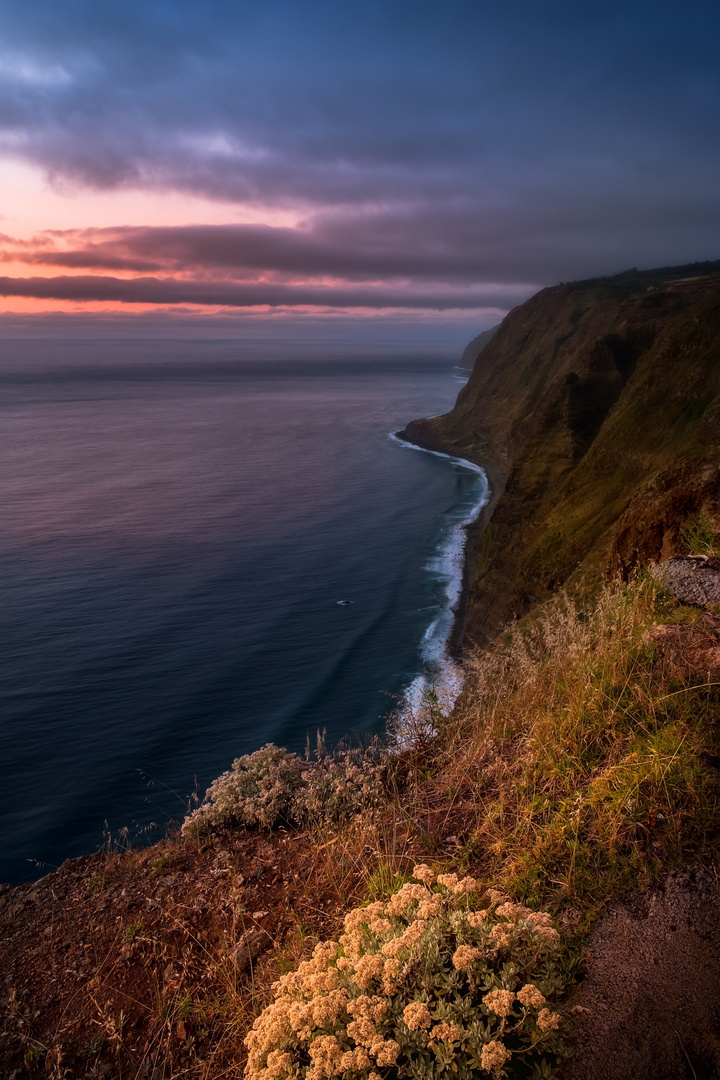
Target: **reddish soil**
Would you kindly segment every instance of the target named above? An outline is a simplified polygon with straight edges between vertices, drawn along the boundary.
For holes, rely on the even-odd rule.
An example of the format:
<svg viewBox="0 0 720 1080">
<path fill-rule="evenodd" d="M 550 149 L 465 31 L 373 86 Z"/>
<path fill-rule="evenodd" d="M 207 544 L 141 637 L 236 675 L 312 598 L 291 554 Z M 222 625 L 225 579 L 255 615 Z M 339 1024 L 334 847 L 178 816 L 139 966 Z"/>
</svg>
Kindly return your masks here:
<svg viewBox="0 0 720 1080">
<path fill-rule="evenodd" d="M 692 680 L 693 683 L 716 679 L 720 672 L 720 617 L 704 613 L 695 624 L 660 624 L 652 627 L 647 636 L 655 644 L 659 660 L 669 666 L 672 671 L 682 678 Z"/>
<path fill-rule="evenodd" d="M 337 912 L 353 901 L 351 880 L 317 871 L 324 856 L 303 837 L 282 832 L 262 836 L 242 832 L 199 846 L 183 839 L 170 839 L 146 850 L 118 855 L 99 854 L 69 861 L 54 874 L 14 890 L 0 885 L 0 1075 L 12 1080 L 63 1077 L 134 1078 L 205 1077 L 239 1073 L 243 1033 L 279 970 L 292 964 L 332 926 Z"/>
</svg>

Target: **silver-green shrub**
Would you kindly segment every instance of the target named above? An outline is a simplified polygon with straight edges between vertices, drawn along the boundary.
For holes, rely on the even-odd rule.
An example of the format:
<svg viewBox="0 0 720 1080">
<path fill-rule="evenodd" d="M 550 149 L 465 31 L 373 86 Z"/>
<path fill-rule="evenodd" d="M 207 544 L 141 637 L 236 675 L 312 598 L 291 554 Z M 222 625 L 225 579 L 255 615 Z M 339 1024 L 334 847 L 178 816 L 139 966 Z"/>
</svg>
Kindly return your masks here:
<svg viewBox="0 0 720 1080">
<path fill-rule="evenodd" d="M 304 763 L 298 756 L 269 743 L 256 752 L 234 759 L 231 770 L 224 773 L 211 784 L 206 793 L 204 802 L 186 818 L 182 828 L 184 833 L 209 825 L 234 824 L 238 823 L 271 828 L 288 815 L 294 793 L 301 783 Z"/>
<path fill-rule="evenodd" d="M 549 1078 L 555 1076 L 554 1063 L 564 1051 L 561 1017 L 552 1006 L 564 987 L 557 958 L 558 938 L 549 916 L 508 901 L 492 890 L 485 910 L 475 909 L 477 882 L 451 874 L 436 877 L 426 865 L 415 867 L 417 882 L 404 885 L 387 903 L 380 901 L 348 913 L 340 940 L 318 943 L 312 959 L 275 983 L 275 1001 L 260 1015 L 246 1041 L 249 1053 L 245 1080 L 390 1080 L 407 1077 L 413 1080 L 473 1080 L 479 1075 Z"/>
<path fill-rule="evenodd" d="M 303 825 L 321 821 L 340 822 L 360 812 L 381 804 L 385 765 L 377 752 L 360 750 L 343 750 L 327 753 L 320 739 L 316 759 L 304 759 L 270 743 L 254 753 L 237 758 L 231 769 L 220 776 L 208 788 L 203 803 L 185 818 L 182 829 L 184 835 L 193 834 L 213 826 L 245 825 L 253 827 L 272 828 L 282 823 Z"/>
<path fill-rule="evenodd" d="M 294 792 L 292 812 L 297 823 L 325 821 L 340 822 L 348 819 L 359 812 L 379 806 L 383 800 L 385 766 L 379 754 L 360 750 L 340 750 L 325 754 L 323 746 L 319 743 L 317 760 L 308 763 L 302 774 L 302 785 Z"/>
</svg>

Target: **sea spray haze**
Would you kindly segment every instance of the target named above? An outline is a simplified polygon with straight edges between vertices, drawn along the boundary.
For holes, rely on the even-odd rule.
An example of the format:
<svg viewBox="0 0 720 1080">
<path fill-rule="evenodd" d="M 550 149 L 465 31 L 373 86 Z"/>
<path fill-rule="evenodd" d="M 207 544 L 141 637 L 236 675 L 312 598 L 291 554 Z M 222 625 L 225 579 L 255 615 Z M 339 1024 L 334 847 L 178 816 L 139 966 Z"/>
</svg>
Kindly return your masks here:
<svg viewBox="0 0 720 1080">
<path fill-rule="evenodd" d="M 329 746 L 345 734 L 378 732 L 400 696 L 428 665 L 442 666 L 448 600 L 457 580 L 457 525 L 475 512 L 481 493 L 478 474 L 433 455 L 399 448 L 388 436 L 413 417 L 449 408 L 460 385 L 452 359 L 438 354 L 269 343 L 96 341 L 32 342 L 3 342 L 4 436 L 1 634 L 4 654 L 2 757 L 14 791 L 2 813 L 6 845 L 0 880 L 21 880 L 62 860 L 98 846 L 106 819 L 111 830 L 182 818 L 195 783 L 200 792 L 237 757 L 271 741 L 302 752 L 307 735 L 326 728 Z"/>
</svg>

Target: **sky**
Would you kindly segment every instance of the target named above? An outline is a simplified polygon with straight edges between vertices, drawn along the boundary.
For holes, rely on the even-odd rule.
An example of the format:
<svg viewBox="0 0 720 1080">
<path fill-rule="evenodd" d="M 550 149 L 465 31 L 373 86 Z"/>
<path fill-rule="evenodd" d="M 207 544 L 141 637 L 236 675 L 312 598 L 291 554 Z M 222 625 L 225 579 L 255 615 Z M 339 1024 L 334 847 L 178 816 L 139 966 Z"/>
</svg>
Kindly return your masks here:
<svg viewBox="0 0 720 1080">
<path fill-rule="evenodd" d="M 587 5 L 561 0 L 167 0 L 34 0 L 26 5 L 2 0 L 0 21 L 0 320 L 26 320 L 42 313 L 237 321 L 250 325 L 403 325 L 477 333 L 544 285 L 638 267 L 661 266 L 720 258 L 720 8 L 714 0 L 628 0 Z"/>
</svg>

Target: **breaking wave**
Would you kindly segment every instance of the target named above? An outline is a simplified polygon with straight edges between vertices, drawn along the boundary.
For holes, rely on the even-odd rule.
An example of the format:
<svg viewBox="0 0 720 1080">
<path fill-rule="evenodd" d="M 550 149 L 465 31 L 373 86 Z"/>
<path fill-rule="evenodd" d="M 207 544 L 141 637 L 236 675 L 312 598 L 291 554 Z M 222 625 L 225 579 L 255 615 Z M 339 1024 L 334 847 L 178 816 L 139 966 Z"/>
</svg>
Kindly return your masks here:
<svg viewBox="0 0 720 1080">
<path fill-rule="evenodd" d="M 419 716 L 427 706 L 429 696 L 434 696 L 444 713 L 452 708 L 461 691 L 463 683 L 462 667 L 450 656 L 449 644 L 462 591 L 467 533 L 467 527 L 475 521 L 490 497 L 490 489 L 486 473 L 480 466 L 459 457 L 420 447 L 405 441 L 395 434 L 391 434 L 389 439 L 405 449 L 436 456 L 450 461 L 454 468 L 474 475 L 475 481 L 465 497 L 447 516 L 445 526 L 438 540 L 435 550 L 425 566 L 437 586 L 438 601 L 434 611 L 434 616 L 424 632 L 420 648 L 421 671 L 414 676 L 404 692 L 404 700 L 399 709 L 400 716 Z"/>
</svg>

